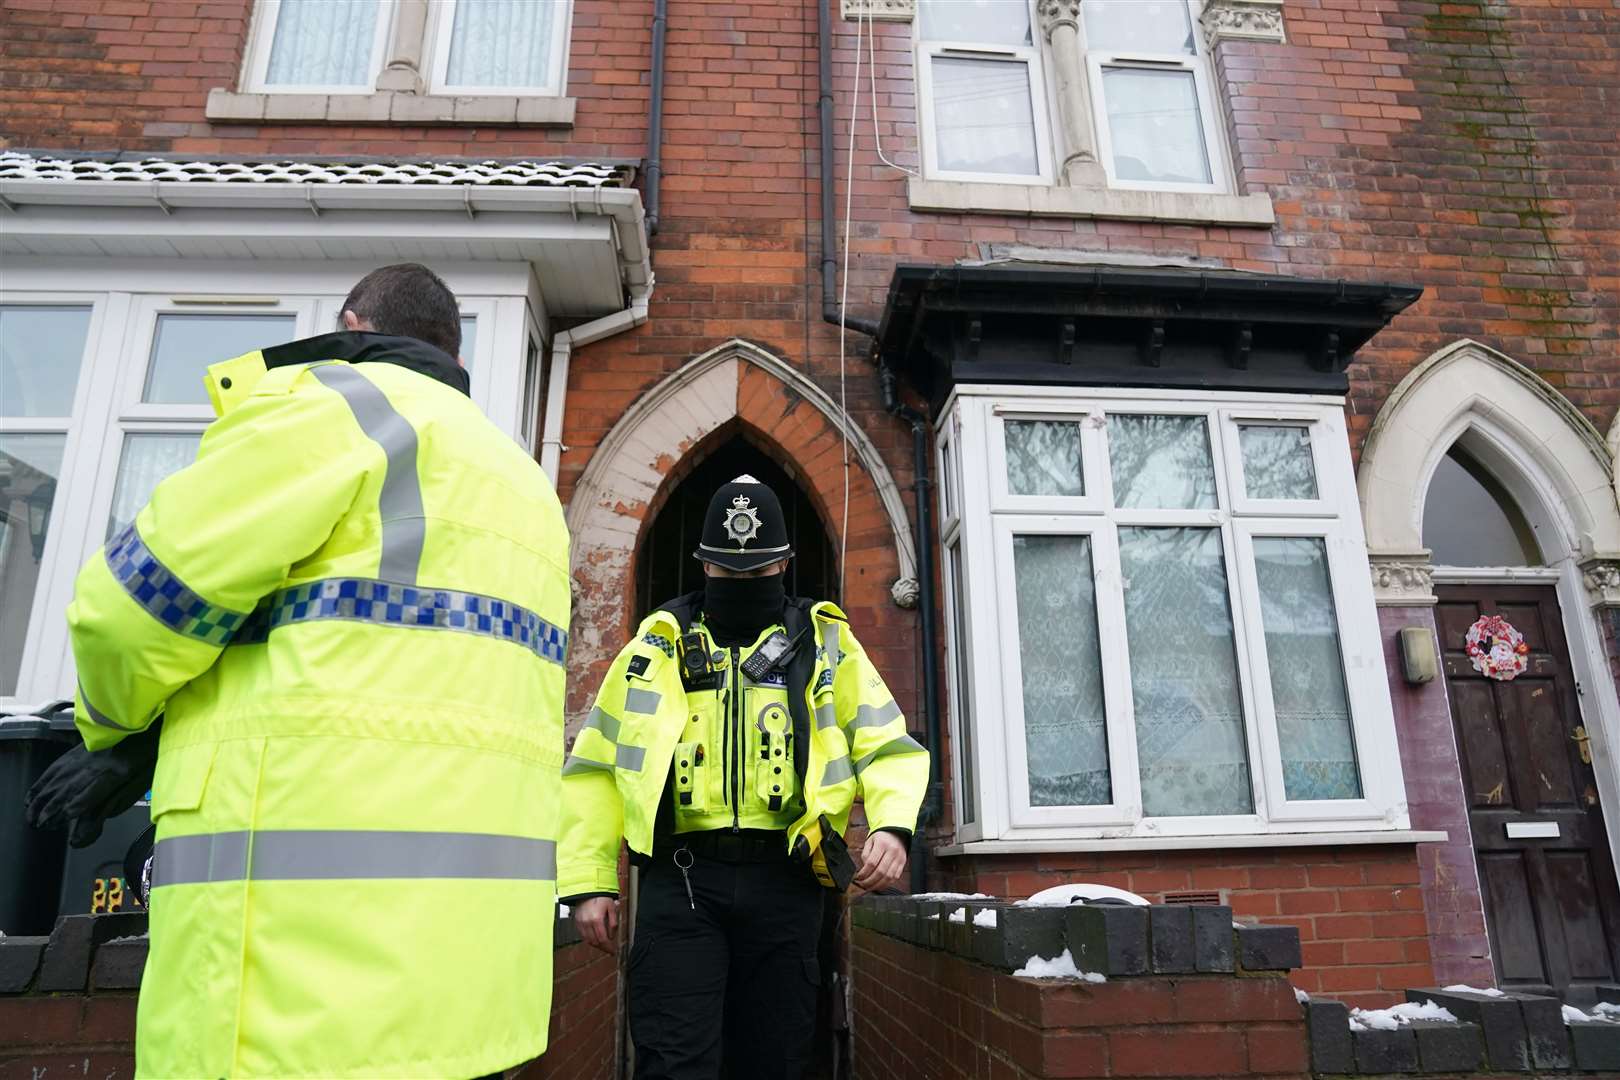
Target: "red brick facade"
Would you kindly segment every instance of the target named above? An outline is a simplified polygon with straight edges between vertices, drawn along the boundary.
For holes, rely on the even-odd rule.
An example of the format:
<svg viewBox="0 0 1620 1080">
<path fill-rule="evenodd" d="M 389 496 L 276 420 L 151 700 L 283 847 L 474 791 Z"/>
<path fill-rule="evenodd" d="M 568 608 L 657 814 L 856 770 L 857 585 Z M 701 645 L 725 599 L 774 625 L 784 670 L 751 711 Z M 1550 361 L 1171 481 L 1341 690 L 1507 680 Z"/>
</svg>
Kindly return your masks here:
<svg viewBox="0 0 1620 1080">
<path fill-rule="evenodd" d="M 1612 102 L 1620 51 L 1611 0 L 1517 0 L 1508 4 L 1416 0 L 1286 0 L 1287 45 L 1222 43 L 1215 60 L 1240 189 L 1272 195 L 1276 227 L 1245 228 L 912 212 L 904 175 L 877 162 L 869 117 L 858 124 L 851 232 L 851 313 L 875 315 L 896 262 L 945 263 L 978 256 L 981 243 L 1204 258 L 1238 270 L 1422 284 L 1425 296 L 1362 351 L 1351 371 L 1350 432 L 1358 449 L 1387 394 L 1418 361 L 1459 338 L 1473 338 L 1528 364 L 1604 431 L 1620 405 L 1620 117 Z M 653 242 L 657 284 L 645 327 L 579 350 L 572 367 L 559 488 L 566 501 L 605 434 L 640 394 L 693 357 L 734 337 L 758 344 L 839 395 L 839 335 L 820 316 L 815 6 L 802 1 L 671 0 L 660 228 Z M 575 0 L 568 92 L 580 101 L 573 129 L 209 124 L 203 111 L 209 90 L 237 83 L 251 0 L 0 0 L 0 146 L 180 154 L 639 158 L 646 152 L 651 1 Z M 936 864 L 943 884 L 1014 896 L 1081 874 L 1153 896 L 1182 889 L 1225 889 L 1237 913 L 1300 927 L 1307 966 L 1300 983 L 1361 1003 L 1386 1003 L 1400 987 L 1429 981 L 1431 956 L 1414 849 L 1365 848 L 1007 857 Z M 889 524 L 862 474 L 851 497 L 848 606 L 857 629 L 911 716 L 921 716 L 915 613 L 895 609 L 885 595 L 897 572 Z M 796 469 L 835 535 L 841 526 L 843 471 L 827 456 L 833 429 L 768 376 L 748 374 L 745 422 L 755 438 Z M 911 27 L 880 22 L 874 50 L 883 149 L 905 166 L 918 163 Z M 883 411 L 862 335 L 848 335 L 847 406 L 910 501 L 910 431 Z M 834 12 L 840 179 L 843 173 L 856 28 Z M 593 671 L 573 671 L 572 711 L 584 707 Z M 665 475 L 680 476 L 682 448 L 672 447 Z"/>
</svg>

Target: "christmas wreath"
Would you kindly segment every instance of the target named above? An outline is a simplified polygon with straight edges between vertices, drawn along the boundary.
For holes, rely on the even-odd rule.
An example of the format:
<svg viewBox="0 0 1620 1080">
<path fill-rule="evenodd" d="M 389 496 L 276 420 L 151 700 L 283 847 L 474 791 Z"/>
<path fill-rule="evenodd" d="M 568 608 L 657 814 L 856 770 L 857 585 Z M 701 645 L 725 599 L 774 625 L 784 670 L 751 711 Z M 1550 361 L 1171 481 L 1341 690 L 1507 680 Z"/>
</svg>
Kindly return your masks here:
<svg viewBox="0 0 1620 1080">
<path fill-rule="evenodd" d="M 1522 634 L 1500 615 L 1484 615 L 1472 625 L 1466 635 L 1466 649 L 1474 668 L 1489 678 L 1501 681 L 1512 680 L 1527 669 L 1529 648 Z"/>
</svg>

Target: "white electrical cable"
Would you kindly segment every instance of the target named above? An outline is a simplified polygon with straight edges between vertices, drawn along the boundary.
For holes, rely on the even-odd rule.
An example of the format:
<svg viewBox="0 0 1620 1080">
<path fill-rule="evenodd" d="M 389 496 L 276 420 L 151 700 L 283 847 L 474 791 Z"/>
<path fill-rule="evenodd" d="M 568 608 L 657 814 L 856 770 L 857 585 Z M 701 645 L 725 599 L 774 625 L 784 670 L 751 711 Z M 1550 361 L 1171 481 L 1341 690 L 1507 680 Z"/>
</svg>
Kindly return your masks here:
<svg viewBox="0 0 1620 1080">
<path fill-rule="evenodd" d="M 852 217 L 853 170 L 860 84 L 862 32 L 865 20 L 857 19 L 856 61 L 852 91 L 849 145 L 846 173 L 846 196 L 844 214 L 844 247 L 839 319 L 839 422 L 842 441 L 843 482 L 843 504 L 839 560 L 840 602 L 846 602 L 847 549 L 850 495 L 850 470 L 846 384 L 846 321 Z"/>
<path fill-rule="evenodd" d="M 871 26 L 872 17 L 870 4 L 863 4 L 860 21 L 868 23 L 869 30 L 867 37 L 869 56 L 869 78 L 871 89 L 872 114 L 875 146 L 878 158 L 886 165 L 909 176 L 920 176 L 918 172 L 888 159 L 882 150 L 878 114 L 878 97 L 876 81 L 875 28 Z"/>
</svg>

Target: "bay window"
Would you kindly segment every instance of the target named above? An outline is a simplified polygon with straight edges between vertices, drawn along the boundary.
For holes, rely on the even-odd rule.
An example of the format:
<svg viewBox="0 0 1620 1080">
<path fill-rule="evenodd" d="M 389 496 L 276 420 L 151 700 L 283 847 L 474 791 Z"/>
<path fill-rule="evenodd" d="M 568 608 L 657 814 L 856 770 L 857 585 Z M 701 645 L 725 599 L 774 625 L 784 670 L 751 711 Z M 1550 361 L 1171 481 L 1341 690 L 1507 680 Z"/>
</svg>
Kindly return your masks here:
<svg viewBox="0 0 1620 1080">
<path fill-rule="evenodd" d="M 940 422 L 941 505 L 958 831 L 961 840 L 1253 834 L 1399 827 L 1403 812 L 1397 751 L 1340 400 L 1326 398 L 1137 390 L 957 386 Z"/>
</svg>

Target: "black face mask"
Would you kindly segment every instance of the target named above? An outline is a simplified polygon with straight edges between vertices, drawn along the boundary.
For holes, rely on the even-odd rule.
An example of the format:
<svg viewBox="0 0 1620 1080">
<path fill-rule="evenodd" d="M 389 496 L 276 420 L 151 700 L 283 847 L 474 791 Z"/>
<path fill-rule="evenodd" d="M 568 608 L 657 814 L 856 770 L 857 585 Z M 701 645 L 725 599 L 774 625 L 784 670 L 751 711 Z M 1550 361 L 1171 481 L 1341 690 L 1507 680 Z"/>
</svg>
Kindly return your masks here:
<svg viewBox="0 0 1620 1080">
<path fill-rule="evenodd" d="M 740 578 L 707 576 L 705 580 L 703 611 L 705 624 L 720 643 L 729 645 L 749 644 L 767 627 L 780 621 L 785 603 L 785 575 L 778 573 L 762 577 Z"/>
</svg>

